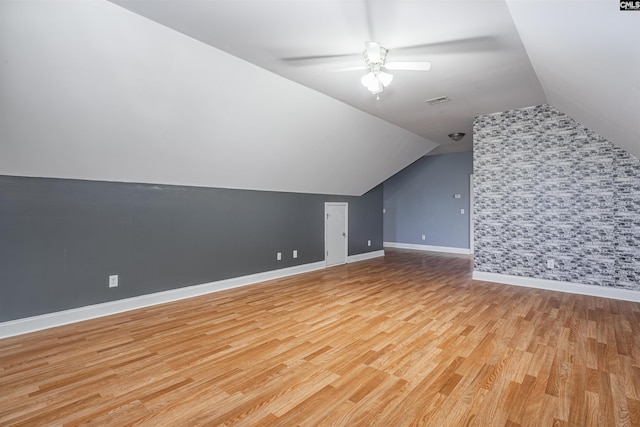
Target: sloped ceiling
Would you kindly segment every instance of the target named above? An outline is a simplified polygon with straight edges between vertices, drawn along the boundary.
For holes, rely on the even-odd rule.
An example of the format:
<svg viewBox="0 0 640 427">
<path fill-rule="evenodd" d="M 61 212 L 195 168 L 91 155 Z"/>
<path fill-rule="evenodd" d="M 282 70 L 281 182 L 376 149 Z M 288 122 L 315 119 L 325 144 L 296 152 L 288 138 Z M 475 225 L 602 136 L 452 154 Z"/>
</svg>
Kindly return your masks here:
<svg viewBox="0 0 640 427">
<path fill-rule="evenodd" d="M 434 0 L 305 0 L 301 1 L 279 0 L 109 0 L 138 14 L 355 107 L 439 144 L 437 152 L 472 150 L 472 120 L 478 115 L 544 103 L 544 94 L 504 1 Z M 366 40 L 378 41 L 388 49 L 387 61 L 430 61 L 432 65 L 430 72 L 392 71 L 394 79 L 378 99 L 362 86 L 359 79 L 368 71 L 360 69 L 343 72 L 329 72 L 337 68 L 364 66 L 363 49 Z M 425 100 L 445 95 L 451 102 L 434 106 L 427 104 Z M 465 132 L 468 136 L 456 144 L 447 136 L 454 132 Z"/>
<path fill-rule="evenodd" d="M 0 174 L 8 175 L 67 178 L 352 195 L 361 195 L 435 147 L 436 143 L 167 28 L 106 1 L 25 1 L 0 1 Z"/>
<path fill-rule="evenodd" d="M 621 11 L 617 1 L 552 1 L 508 0 L 509 9 L 532 64 L 545 92 L 547 102 L 635 156 L 640 158 L 640 11 Z"/>
<path fill-rule="evenodd" d="M 640 48 L 640 12 L 621 12 L 614 1 L 462 0 L 350 0 L 112 0 L 0 0 L 0 174 L 354 195 L 365 192 L 425 154 L 472 149 L 472 119 L 478 115 L 548 102 L 636 156 L 640 156 Z M 429 73 L 400 72 L 378 102 L 358 83 L 362 72 L 326 73 L 327 67 L 361 65 L 364 40 L 380 41 L 394 60 L 430 60 L 434 66 Z M 446 94 L 453 101 L 434 107 L 424 104 L 425 99 Z M 460 131 L 468 133 L 461 143 L 453 144 L 445 135 Z"/>
</svg>

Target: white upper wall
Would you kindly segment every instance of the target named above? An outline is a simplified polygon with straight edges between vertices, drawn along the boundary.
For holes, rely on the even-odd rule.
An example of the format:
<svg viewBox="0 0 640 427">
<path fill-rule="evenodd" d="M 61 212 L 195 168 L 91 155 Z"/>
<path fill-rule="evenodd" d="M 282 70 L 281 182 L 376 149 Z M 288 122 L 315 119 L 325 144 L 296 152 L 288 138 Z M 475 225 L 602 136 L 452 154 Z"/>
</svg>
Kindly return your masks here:
<svg viewBox="0 0 640 427">
<path fill-rule="evenodd" d="M 114 5 L 103 0 L 0 0 L 0 175 L 50 177 L 352 195 L 361 195 L 435 147 L 435 143 L 409 132 Z"/>
<path fill-rule="evenodd" d="M 640 109 L 640 11 L 619 11 L 619 2 L 610 0 L 558 0 L 550 1 L 528 0 L 507 0 L 511 14 L 534 69 L 543 88 L 548 103 L 640 159 L 640 120 L 638 116 Z"/>
</svg>

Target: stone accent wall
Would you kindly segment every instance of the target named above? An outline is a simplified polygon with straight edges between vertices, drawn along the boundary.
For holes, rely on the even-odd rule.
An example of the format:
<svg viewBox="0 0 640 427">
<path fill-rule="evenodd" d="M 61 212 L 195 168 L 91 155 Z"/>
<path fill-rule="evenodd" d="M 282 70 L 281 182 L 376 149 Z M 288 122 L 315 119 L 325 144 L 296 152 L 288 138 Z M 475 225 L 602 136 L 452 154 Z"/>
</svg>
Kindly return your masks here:
<svg viewBox="0 0 640 427">
<path fill-rule="evenodd" d="M 639 160 L 551 106 L 544 105 L 477 117 L 474 123 L 474 184 L 475 270 L 479 271 L 629 289 L 640 290 L 640 164 Z M 547 268 L 548 259 L 555 260 L 555 268 Z"/>
</svg>

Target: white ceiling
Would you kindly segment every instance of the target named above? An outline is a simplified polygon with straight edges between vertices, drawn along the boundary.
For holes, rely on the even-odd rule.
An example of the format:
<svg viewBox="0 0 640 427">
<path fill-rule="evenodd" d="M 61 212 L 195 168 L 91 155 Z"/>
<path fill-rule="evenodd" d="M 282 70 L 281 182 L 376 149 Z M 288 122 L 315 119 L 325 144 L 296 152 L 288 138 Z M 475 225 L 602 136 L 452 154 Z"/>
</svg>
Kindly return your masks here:
<svg viewBox="0 0 640 427">
<path fill-rule="evenodd" d="M 640 156 L 640 12 L 620 12 L 616 1 L 537 0 L 145 0 L 0 0 L 0 174 L 158 183 L 338 194 L 362 194 L 423 155 L 472 149 L 472 119 L 478 115 L 548 102 L 636 156 Z M 389 61 L 432 61 L 431 72 L 398 71 L 378 102 L 359 82 L 363 70 L 332 74 L 325 69 L 361 64 L 365 40 L 376 40 L 389 49 Z M 446 94 L 452 102 L 429 107 L 423 100 Z M 460 143 L 453 143 L 445 136 L 453 131 L 468 133 Z"/>
<path fill-rule="evenodd" d="M 174 31 L 104 0 L 0 0 L 0 175 L 46 177 L 350 195 L 363 194 L 434 148 L 438 144 Z"/>
<path fill-rule="evenodd" d="M 635 155 L 640 156 L 640 121 L 634 118 L 640 108 L 640 13 L 620 11 L 617 2 L 610 0 L 348 0 L 153 0 L 110 0 L 146 17 L 325 94 L 440 144 L 431 154 L 472 149 L 472 119 L 479 115 L 548 102 Z M 431 72 L 394 71 L 394 80 L 378 102 L 358 82 L 364 71 L 330 73 L 327 69 L 363 64 L 362 51 L 366 40 L 378 41 L 389 50 L 388 61 L 432 61 Z M 425 105 L 424 100 L 443 95 L 449 96 L 451 103 L 435 106 Z M 452 132 L 464 132 L 468 135 L 462 142 L 454 143 L 446 136 Z"/>
<path fill-rule="evenodd" d="M 509 8 L 545 93 L 547 102 L 635 156 L 640 158 L 640 11 L 620 11 L 618 2 L 605 0 L 553 1 L 508 0 Z"/>
<path fill-rule="evenodd" d="M 194 38 L 385 120 L 442 145 L 438 152 L 468 150 L 472 148 L 472 120 L 477 115 L 545 103 L 545 97 L 504 1 L 450 0 L 443 1 L 387 0 L 306 0 L 301 1 L 279 0 L 154 0 L 110 0 L 115 3 Z M 366 40 L 377 41 L 388 49 L 387 61 L 432 61 L 430 72 L 393 71 L 394 80 L 377 101 L 359 82 L 366 71 L 359 70 L 338 73 L 325 70 L 365 64 L 362 54 Z M 423 101 L 443 95 L 448 96 L 452 102 L 437 106 L 429 106 Z M 453 132 L 464 132 L 469 136 L 455 144 L 446 136 Z"/>
</svg>

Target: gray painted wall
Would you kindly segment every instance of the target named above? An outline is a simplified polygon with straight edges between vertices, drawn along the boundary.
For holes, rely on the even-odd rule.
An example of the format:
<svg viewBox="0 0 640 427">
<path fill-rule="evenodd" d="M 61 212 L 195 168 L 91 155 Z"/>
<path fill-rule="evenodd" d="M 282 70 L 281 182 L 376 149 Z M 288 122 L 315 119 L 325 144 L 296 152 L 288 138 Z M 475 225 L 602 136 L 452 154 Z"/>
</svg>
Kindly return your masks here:
<svg viewBox="0 0 640 427">
<path fill-rule="evenodd" d="M 505 274 L 586 284 L 640 290 L 640 161 L 631 155 L 551 106 L 544 105 L 477 117 L 474 124 L 475 271 Z M 556 268 L 547 268 L 547 259 L 555 260 Z"/>
<path fill-rule="evenodd" d="M 389 179 L 384 184 L 384 241 L 389 242 L 415 244 L 461 248 L 469 248 L 469 221 L 470 186 L 469 177 L 473 170 L 473 154 L 469 152 L 455 153 L 423 157 Z M 421 240 L 422 233 L 426 235 L 426 240 Z M 458 199 L 454 198 L 455 193 L 462 196 Z M 464 209 L 465 213 L 461 214 L 459 209 Z"/>
<path fill-rule="evenodd" d="M 177 288 L 324 260 L 324 201 L 345 201 L 349 203 L 349 255 L 382 249 L 382 186 L 378 187 L 359 197 L 137 184 L 0 176 L 0 322 Z M 110 274 L 119 274 L 120 287 L 108 289 L 107 282 Z M 277 251 L 284 253 L 282 261 L 275 260 Z M 293 249 L 298 249 L 298 259 L 291 258 Z"/>
</svg>

